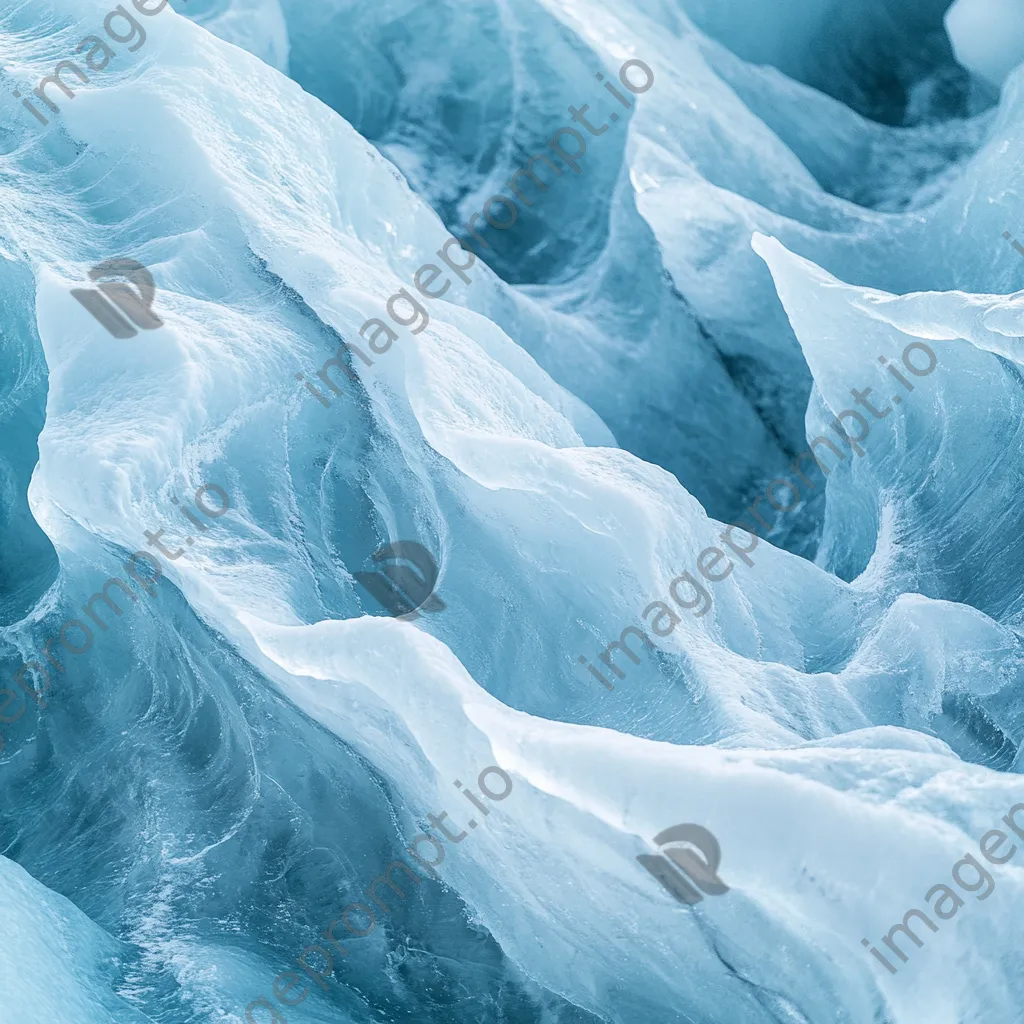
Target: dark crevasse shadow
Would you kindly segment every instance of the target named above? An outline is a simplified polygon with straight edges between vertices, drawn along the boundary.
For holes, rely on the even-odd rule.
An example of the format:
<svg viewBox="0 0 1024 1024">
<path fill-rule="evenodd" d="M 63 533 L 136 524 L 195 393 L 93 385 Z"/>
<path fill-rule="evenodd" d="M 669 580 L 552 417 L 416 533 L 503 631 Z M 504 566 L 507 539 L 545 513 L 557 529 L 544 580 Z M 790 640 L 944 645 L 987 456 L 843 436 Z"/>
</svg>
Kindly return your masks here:
<svg viewBox="0 0 1024 1024">
<path fill-rule="evenodd" d="M 1019 742 L 999 727 L 982 701 L 968 691 L 956 690 L 944 692 L 940 711 L 933 716 L 930 723 L 936 735 L 947 743 L 963 760 L 983 765 L 998 771 L 1013 771 L 1018 752 Z M 1008 687 L 1008 692 L 997 697 L 996 702 L 999 709 L 1013 709 L 1016 705 L 1016 695 Z M 1016 714 L 1018 737 L 1021 731 L 1021 715 Z"/>
<path fill-rule="evenodd" d="M 122 996 L 150 1018 L 174 1024 L 208 1023 L 224 977 L 245 973 L 244 997 L 228 1008 L 241 1019 L 247 1002 L 272 991 L 274 980 L 353 901 L 366 900 L 366 886 L 404 851 L 416 831 L 415 818 L 437 808 L 404 806 L 385 780 L 362 756 L 296 708 L 202 621 L 166 580 L 154 595 L 113 622 L 102 646 L 65 661 L 43 708 L 31 707 L 10 733 L 0 765 L 0 854 L 16 861 L 40 882 L 69 899 L 123 946 L 114 966 Z M 466 1024 L 487 1020 L 588 1024 L 594 1017 L 532 981 L 470 916 L 458 893 L 426 875 L 391 899 L 372 936 L 345 940 L 351 955 L 338 959 L 328 987 L 285 1015 L 292 1024 L 331 1020 L 445 1020 Z M 44 630 L 70 610 L 55 610 Z"/>
<path fill-rule="evenodd" d="M 34 318 L 34 279 L 28 267 L 3 260 L 0 264 L 0 387 L 0 538 L 0 626 L 8 626 L 23 619 L 58 576 L 59 562 L 52 543 L 33 518 L 28 506 L 27 489 L 38 458 L 37 440 L 44 424 L 48 377 Z"/>
<path fill-rule="evenodd" d="M 942 19 L 954 0 L 764 0 L 682 0 L 682 7 L 697 27 L 747 62 L 775 67 L 789 78 L 818 90 L 874 122 L 892 127 L 967 117 L 998 101 L 998 96 L 957 63 Z"/>
<path fill-rule="evenodd" d="M 702 47 L 704 59 L 739 98 L 797 157 L 824 192 L 866 209 L 896 213 L 923 207 L 942 196 L 965 172 L 972 157 L 984 143 L 994 122 L 996 94 L 988 85 L 957 66 L 943 65 L 916 83 L 906 126 L 889 127 L 856 115 L 832 97 L 773 72 L 768 75 L 746 63 L 716 43 L 708 41 Z"/>
<path fill-rule="evenodd" d="M 508 181 L 569 120 L 568 107 L 590 103 L 605 121 L 607 97 L 594 79 L 602 59 L 548 10 L 533 4 L 515 8 L 441 3 L 426 8 L 409 0 L 313 9 L 294 0 L 282 0 L 290 47 L 289 75 L 335 109 L 403 171 L 410 184 L 501 279 L 527 289 L 545 321 L 534 324 L 520 311 L 496 319 L 552 376 L 598 411 L 625 449 L 672 472 L 714 517 L 731 521 L 804 445 L 802 417 L 811 380 L 793 356 L 773 366 L 754 354 L 761 349 L 785 355 L 797 347 L 783 318 L 737 328 L 777 339 L 733 338 L 737 327 L 707 321 L 686 285 L 665 275 L 664 288 L 650 287 L 660 268 L 659 245 L 637 215 L 624 165 L 632 109 L 604 134 L 588 138 L 582 173 L 536 165 L 544 189 L 521 177 L 529 203 L 519 202 L 512 230 L 492 230 L 479 219 L 483 242 L 471 238 L 465 225 Z M 707 3 L 691 0 L 681 7 L 708 39 L 704 56 L 717 74 L 802 162 L 827 193 L 866 208 L 898 212 L 938 196 L 983 142 L 991 118 L 979 116 L 997 97 L 956 63 L 942 19 L 950 0 L 927 0 L 910 11 L 882 0 L 859 0 L 851 6 L 824 0 Z M 702 157 L 695 162 L 709 182 L 828 231 L 857 230 L 836 204 L 724 175 Z M 821 501 L 810 501 L 787 519 L 772 541 L 812 557 L 821 528 Z M 681 39 L 691 34 L 677 8 L 649 0 L 646 13 Z M 648 102 L 673 105 L 681 99 L 656 83 Z M 739 440 L 746 437 L 749 455 L 736 459 Z M 493 206 L 495 219 L 505 220 L 508 209 Z"/>
<path fill-rule="evenodd" d="M 632 109 L 611 120 L 606 105 L 614 102 L 594 76 L 616 72 L 550 12 L 534 3 L 508 10 L 496 5 L 437 4 L 428 8 L 401 0 L 370 6 L 355 4 L 315 9 L 286 0 L 290 76 L 333 108 L 401 169 L 411 186 L 502 280 L 522 288 L 515 303 L 500 303 L 487 314 L 562 385 L 580 397 L 604 419 L 622 447 L 674 474 L 718 518 L 732 517 L 736 493 L 746 494 L 764 466 L 781 465 L 784 454 L 771 428 L 759 422 L 759 411 L 732 385 L 711 338 L 663 270 L 656 240 L 636 209 L 624 164 Z M 559 127 L 571 123 L 568 108 L 591 103 L 610 127 L 589 141 L 578 173 L 557 158 L 547 144 Z M 555 157 L 535 163 L 536 181 L 521 174 L 513 230 L 496 230 L 483 224 L 484 242 L 475 241 L 463 225 L 537 153 Z M 749 451 L 725 460 L 722 446 L 736 447 L 734 432 L 743 434 Z M 659 365 L 658 380 L 652 385 L 648 367 Z"/>
<path fill-rule="evenodd" d="M 496 176 L 503 182 L 535 152 L 543 150 L 555 129 L 568 122 L 567 106 L 585 102 L 581 82 L 600 90 L 593 76 L 603 68 L 602 60 L 545 9 L 533 3 L 511 11 L 490 3 L 472 7 L 451 2 L 427 6 L 402 0 L 376 5 L 350 4 L 314 11 L 307 5 L 283 0 L 290 46 L 289 76 L 334 109 L 401 169 L 410 183 L 458 237 L 469 238 L 462 225 L 496 187 L 478 194 Z M 587 150 L 585 174 L 578 176 L 563 166 L 540 165 L 541 179 L 559 179 L 556 199 L 544 195 L 533 209 L 522 203 L 514 231 L 489 233 L 480 255 L 497 274 L 511 284 L 543 284 L 567 280 L 598 255 L 608 236 L 608 205 L 621 167 L 628 114 L 619 126 Z"/>
<path fill-rule="evenodd" d="M 318 7 L 281 0 L 288 43 L 288 75 L 335 110 L 400 168 L 412 187 L 495 273 L 531 301 L 488 313 L 555 378 L 600 414 L 624 449 L 671 471 L 715 518 L 732 521 L 805 445 L 803 415 L 811 383 L 788 325 L 773 297 L 752 315 L 729 323 L 711 320 L 692 289 L 704 268 L 697 260 L 683 275 L 664 273 L 661 244 L 638 213 L 625 153 L 633 109 L 599 137 L 588 137 L 582 173 L 537 164 L 542 186 L 520 178 L 530 202 L 518 202 L 512 230 L 494 230 L 478 220 L 485 241 L 473 240 L 465 226 L 535 153 L 548 153 L 547 140 L 569 120 L 568 107 L 589 103 L 604 121 L 608 97 L 594 78 L 603 58 L 550 10 L 538 5 L 503 6 L 387 0 L 370 6 L 348 1 Z M 910 10 L 884 0 L 858 0 L 852 6 L 826 0 L 706 3 L 688 0 L 681 9 L 706 36 L 703 55 L 716 74 L 807 168 L 828 197 L 715 166 L 715 125 L 684 143 L 701 176 L 715 186 L 829 233 L 857 232 L 858 213 L 831 200 L 832 195 L 871 210 L 900 212 L 939 198 L 964 168 L 988 132 L 993 93 L 957 64 L 942 20 L 950 0 L 928 0 Z M 770 539 L 792 551 L 813 558 L 821 528 L 820 495 L 790 514 Z M 644 12 L 682 42 L 694 34 L 679 9 L 659 0 L 646 0 Z M 648 102 L 662 104 L 674 129 L 687 122 L 670 87 L 656 83 Z"/>
</svg>

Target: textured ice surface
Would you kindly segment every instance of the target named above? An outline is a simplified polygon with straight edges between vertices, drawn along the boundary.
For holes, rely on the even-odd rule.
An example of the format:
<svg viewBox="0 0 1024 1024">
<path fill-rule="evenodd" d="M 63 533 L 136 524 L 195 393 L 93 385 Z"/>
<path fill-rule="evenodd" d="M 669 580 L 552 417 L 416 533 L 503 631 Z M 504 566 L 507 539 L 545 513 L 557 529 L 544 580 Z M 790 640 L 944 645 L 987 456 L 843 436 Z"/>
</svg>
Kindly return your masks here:
<svg viewBox="0 0 1024 1024">
<path fill-rule="evenodd" d="M 940 1024 L 1018 1019 L 1024 979 L 1017 943 L 1024 860 L 997 867 L 992 899 L 973 897 L 891 976 L 860 945 L 883 937 L 1017 801 L 1024 727 L 1024 559 L 1016 544 L 1024 469 L 1024 262 L 1002 232 L 1020 240 L 1024 71 L 1011 71 L 1000 94 L 956 63 L 939 4 L 851 3 L 484 2 L 193 0 L 141 19 L 147 40 L 117 53 L 43 128 L 19 100 L 102 23 L 111 6 L 95 0 L 1 4 L 0 185 L 0 658 L 8 681 L 158 529 L 183 546 L 194 489 L 211 481 L 232 501 L 155 585 L 78 656 L 58 644 L 46 704 L 4 725 L 0 767 L 0 1024 L 238 1022 L 294 960 L 441 809 L 464 828 L 471 810 L 451 784 L 500 764 L 514 790 L 372 934 L 352 940 L 332 982 L 278 1013 L 293 1022 Z M 401 337 L 324 408 L 300 386 L 435 253 L 584 102 L 605 118 L 615 102 L 599 83 L 633 55 L 652 67 L 656 83 L 506 232 L 430 311 L 426 330 Z M 863 388 L 906 399 L 788 513 L 774 515 L 748 566 L 738 559 L 702 618 L 689 613 L 608 692 L 582 668 L 684 572 Z M 353 579 L 384 542 L 414 537 L 438 558 L 444 612 L 409 622 L 385 618 Z M 162 328 L 117 342 L 70 295 L 99 261 L 126 255 L 152 268 Z M 696 822 L 719 839 L 728 894 L 680 907 L 635 862 L 659 831 Z M 918 341 L 935 350 L 937 368 L 904 394 L 882 364 Z"/>
<path fill-rule="evenodd" d="M 1024 23 L 1019 5 L 1013 0 L 958 0 L 949 8 L 946 18 L 947 29 L 958 59 L 964 66 L 976 72 L 996 86 L 1000 86 L 1012 70 L 1024 60 Z"/>
</svg>

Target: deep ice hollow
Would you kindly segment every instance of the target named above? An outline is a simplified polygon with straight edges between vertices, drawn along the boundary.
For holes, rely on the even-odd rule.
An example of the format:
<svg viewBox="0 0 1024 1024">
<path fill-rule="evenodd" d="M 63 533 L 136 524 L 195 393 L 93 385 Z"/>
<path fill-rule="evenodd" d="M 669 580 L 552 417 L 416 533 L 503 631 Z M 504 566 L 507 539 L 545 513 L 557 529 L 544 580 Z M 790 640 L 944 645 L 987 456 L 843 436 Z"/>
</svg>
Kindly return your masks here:
<svg viewBox="0 0 1024 1024">
<path fill-rule="evenodd" d="M 1024 125 L 1017 75 L 1009 78 L 998 115 L 909 135 L 874 124 L 777 72 L 733 59 L 664 5 L 648 2 L 607 8 L 553 3 L 500 9 L 477 53 L 444 30 L 464 9 L 451 4 L 423 42 L 402 36 L 403 5 L 361 7 L 372 31 L 392 31 L 396 81 L 426 87 L 425 108 L 445 89 L 408 72 L 432 56 L 511 69 L 495 77 L 531 117 L 585 98 L 596 55 L 618 56 L 623 37 L 658 70 L 656 86 L 552 219 L 587 203 L 599 211 L 566 280 L 518 289 L 478 264 L 473 285 L 433 311 L 430 331 L 401 341 L 326 412 L 295 387 L 293 371 L 318 367 L 446 237 L 440 217 L 346 121 L 266 65 L 169 12 L 153 23 L 144 58 L 77 96 L 42 139 L 5 92 L 4 405 L 27 404 L 4 479 L 35 517 L 12 514 L 6 565 L 24 586 L 3 630 L 5 673 L 37 647 L 153 527 L 171 522 L 170 497 L 216 473 L 237 504 L 192 560 L 174 564 L 157 602 L 128 612 L 85 662 L 69 663 L 48 710 L 6 732 L 0 817 L 9 860 L 0 861 L 0 899 L 40 983 L 5 974 L 3 1011 L 22 1024 L 70 1020 L 93 997 L 119 1022 L 233 1020 L 434 809 L 451 806 L 453 776 L 498 760 L 516 777 L 504 815 L 445 861 L 445 880 L 345 965 L 344 983 L 288 1012 L 289 1024 L 388 1015 L 418 1020 L 713 1021 L 717 1024 L 1013 1019 L 1024 985 L 1013 942 L 1023 900 L 1018 870 L 1000 876 L 997 895 L 915 951 L 910 972 L 888 982 L 858 944 L 885 931 L 1019 796 L 1021 567 L 1014 545 L 1021 474 L 1020 295 L 1024 264 L 999 234 L 1023 213 L 1012 181 Z M 708 507 L 746 501 L 874 364 L 877 340 L 932 339 L 942 362 L 897 432 L 826 482 L 816 563 L 761 541 L 754 568 L 725 582 L 705 620 L 687 620 L 611 694 L 593 690 L 574 655 L 601 648 L 722 531 Z M 109 248 L 133 252 L 154 268 L 166 324 L 152 345 L 115 349 L 66 294 Z M 441 561 L 446 614 L 415 626 L 367 616 L 351 577 L 383 536 L 428 540 Z M 682 918 L 632 860 L 663 825 L 700 820 L 723 842 L 723 874 L 736 897 Z M 453 162 L 437 180 L 438 208 L 501 177 L 510 155 L 489 141 L 505 110 L 485 75 L 466 81 L 479 121 L 454 117 L 479 168 Z M 43 0 L 11 16 L 74 26 L 54 37 L 4 29 L 5 66 L 38 75 L 103 18 L 108 2 Z M 218 4 L 211 31 L 252 30 L 248 46 L 283 65 L 282 23 L 267 4 Z M 291 61 L 345 6 L 286 4 Z M 955 154 L 919 181 L 913 161 L 893 160 L 883 189 L 873 168 L 909 139 Z M 56 891 L 65 894 L 73 969 L 47 955 Z M 378 144 L 408 168 L 434 152 L 416 131 Z M 326 63 L 362 42 L 320 32 Z M 43 570 L 24 571 L 39 536 L 47 538 Z M 893 208 L 839 195 L 855 183 Z M 380 79 L 367 82 L 384 111 L 395 100 Z M 62 1017 L 45 985 L 72 1000 Z M 569 68 L 545 94 L 546 69 Z"/>
</svg>

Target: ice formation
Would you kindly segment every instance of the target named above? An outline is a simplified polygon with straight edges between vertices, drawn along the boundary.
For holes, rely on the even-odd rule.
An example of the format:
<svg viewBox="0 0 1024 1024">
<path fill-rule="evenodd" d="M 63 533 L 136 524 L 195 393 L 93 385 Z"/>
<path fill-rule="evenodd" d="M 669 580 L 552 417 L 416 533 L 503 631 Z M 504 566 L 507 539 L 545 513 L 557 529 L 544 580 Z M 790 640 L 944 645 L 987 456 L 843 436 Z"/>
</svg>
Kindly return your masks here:
<svg viewBox="0 0 1024 1024">
<path fill-rule="evenodd" d="M 987 42 L 984 0 L 892 6 L 879 0 L 476 2 L 218 0 L 122 5 L 144 30 L 83 82 L 65 70 L 43 124 L 22 102 L 108 20 L 110 0 L 37 0 L 0 6 L 3 147 L 0 354 L 2 688 L 0 692 L 0 906 L 8 940 L 0 966 L 0 1024 L 394 1021 L 754 1024 L 941 1024 L 1018 1018 L 1024 982 L 1014 929 L 1024 903 L 1024 854 L 991 869 L 995 888 L 911 944 L 892 975 L 867 952 L 884 938 L 993 829 L 1024 796 L 1018 776 L 1024 732 L 1024 566 L 1015 546 L 1024 434 L 1024 207 L 1016 183 L 1024 137 L 1024 78 L 1010 40 Z M 336 368 L 327 408 L 302 387 L 372 318 L 388 322 L 388 301 L 468 223 L 582 103 L 610 125 L 503 232 L 488 226 L 473 266 L 383 353 Z M 377 907 L 366 887 L 442 812 L 467 835 L 367 929 L 353 923 L 333 960 L 296 960 L 355 902 Z M 436 557 L 441 610 L 410 621 L 387 617 L 355 580 L 383 544 L 409 537 Z M 716 837 L 727 891 L 683 907 L 636 862 L 663 830 L 685 821 Z M 71 294 L 115 256 L 150 268 L 161 326 L 116 340 Z M 845 455 L 811 472 L 796 504 L 759 527 L 747 510 L 819 436 Z M 672 606 L 673 583 L 718 547 L 731 561 L 701 615 Z M 891 406 L 855 454 L 833 423 L 866 387 Z M 628 59 L 649 65 L 655 82 L 626 109 L 605 89 Z M 155 537 L 171 552 L 149 586 L 124 574 Z M 203 522 L 195 491 L 209 483 L 230 496 L 230 510 Z M 507 797 L 474 808 L 489 765 L 513 780 Z M 732 523 L 761 533 L 747 560 L 721 539 Z M 647 628 L 655 642 L 599 655 L 630 626 Z M 673 610 L 673 628 L 652 634 L 652 602 Z M 919 378 L 904 359 L 927 348 L 936 365 Z M 118 613 L 92 598 L 114 576 Z"/>
<path fill-rule="evenodd" d="M 1018 5 L 1011 0 L 959 0 L 947 11 L 946 24 L 958 59 L 962 65 L 974 71 L 996 86 L 1001 86 L 1010 72 L 1024 60 L 1024 22 Z"/>
</svg>

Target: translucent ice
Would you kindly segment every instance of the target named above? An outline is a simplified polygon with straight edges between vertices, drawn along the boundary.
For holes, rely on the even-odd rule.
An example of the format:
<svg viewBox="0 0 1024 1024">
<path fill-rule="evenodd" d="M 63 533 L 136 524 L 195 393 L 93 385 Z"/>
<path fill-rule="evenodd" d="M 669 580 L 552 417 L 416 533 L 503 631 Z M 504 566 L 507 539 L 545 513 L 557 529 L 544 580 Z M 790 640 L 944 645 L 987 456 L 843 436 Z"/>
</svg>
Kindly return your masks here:
<svg viewBox="0 0 1024 1024">
<path fill-rule="evenodd" d="M 1024 136 L 1023 73 L 1010 73 L 1000 94 L 954 61 L 939 2 L 891 13 L 887 4 L 561 2 L 496 5 L 215 0 L 136 14 L 147 38 L 80 80 L 66 68 L 45 126 L 21 102 L 105 22 L 101 0 L 40 0 L 0 12 L 3 51 L 0 304 L 0 582 L 0 722 L 0 904 L 11 942 L 0 976 L 0 1024 L 159 1022 L 326 1021 L 900 1024 L 1015 1019 L 1024 983 L 1014 939 L 1024 900 L 1019 862 L 993 869 L 994 898 L 971 896 L 890 975 L 867 951 L 999 821 L 1021 797 L 1024 566 L 1015 546 L 1022 468 L 1023 204 L 1016 182 Z M 367 336 L 454 233 L 473 245 L 466 223 L 569 118 L 569 104 L 609 123 L 505 232 L 493 228 L 443 296 L 424 300 L 425 328 Z M 363 935 L 356 923 L 323 982 L 290 972 L 382 871 L 439 814 L 467 834 Z M 667 826 L 696 822 L 720 842 L 726 892 L 683 908 L 635 861 Z M 356 581 L 383 544 L 408 537 L 433 554 L 444 609 L 411 622 L 386 617 Z M 161 327 L 116 340 L 73 295 L 111 257 L 134 258 L 152 272 Z M 614 122 L 610 85 L 627 58 L 646 62 L 655 80 Z M 512 791 L 480 810 L 467 797 L 490 765 L 508 774 Z M 229 496 L 225 513 L 194 520 L 204 484 Z M 136 552 L 161 557 L 156 583 L 129 580 Z M 871 428 L 858 442 L 833 425 L 851 409 Z M 800 455 L 820 436 L 831 439 L 823 474 Z M 785 477 L 801 490 L 787 511 L 769 499 Z M 373 357 L 332 363 L 342 341 Z"/>
</svg>

